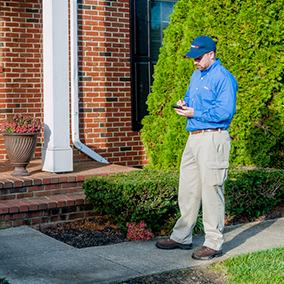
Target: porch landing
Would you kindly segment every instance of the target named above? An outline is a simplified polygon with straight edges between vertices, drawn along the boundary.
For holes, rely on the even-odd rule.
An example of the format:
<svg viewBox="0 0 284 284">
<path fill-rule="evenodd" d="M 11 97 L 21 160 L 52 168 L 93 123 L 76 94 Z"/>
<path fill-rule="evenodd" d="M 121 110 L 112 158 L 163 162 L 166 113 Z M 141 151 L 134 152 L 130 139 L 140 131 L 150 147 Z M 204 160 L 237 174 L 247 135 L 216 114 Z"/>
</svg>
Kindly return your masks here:
<svg viewBox="0 0 284 284">
<path fill-rule="evenodd" d="M 127 167 L 113 164 L 105 164 L 97 162 L 75 163 L 73 172 L 61 174 L 48 173 L 41 170 L 42 161 L 39 159 L 33 159 L 27 168 L 30 176 L 24 177 L 15 177 L 11 176 L 13 169 L 9 161 L 0 162 L 0 228 L 12 227 L 24 225 L 32 226 L 37 229 L 41 226 L 55 226 L 59 223 L 82 219 L 94 216 L 93 208 L 87 201 L 83 192 L 82 184 L 85 179 L 94 176 L 100 175 L 105 176 L 117 173 L 123 173 L 132 171 L 137 169 L 131 167 Z"/>
</svg>

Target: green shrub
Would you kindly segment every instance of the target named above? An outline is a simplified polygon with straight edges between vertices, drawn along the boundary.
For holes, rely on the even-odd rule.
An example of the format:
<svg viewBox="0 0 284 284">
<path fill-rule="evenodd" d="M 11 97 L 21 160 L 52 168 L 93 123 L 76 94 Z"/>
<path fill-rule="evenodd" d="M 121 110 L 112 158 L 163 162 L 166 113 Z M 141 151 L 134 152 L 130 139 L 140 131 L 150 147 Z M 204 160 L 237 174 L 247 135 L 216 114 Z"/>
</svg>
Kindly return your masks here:
<svg viewBox="0 0 284 284">
<path fill-rule="evenodd" d="M 120 227 L 126 229 L 126 223 L 139 223 L 143 220 L 153 232 L 160 232 L 164 229 L 167 234 L 172 229 L 175 223 L 180 216 L 177 199 L 179 175 L 178 171 L 172 171 L 150 170 L 147 169 L 143 170 L 139 170 L 124 174 L 116 174 L 108 177 L 100 176 L 89 178 L 84 181 L 83 186 L 87 200 L 94 206 L 96 211 L 104 211 L 109 220 L 119 224 Z M 226 212 L 229 216 L 240 214 L 251 217 L 256 217 L 267 212 L 280 201 L 280 197 L 284 194 L 284 171 L 276 170 L 255 169 L 253 170 L 233 170 L 229 171 L 227 180 L 225 184 L 225 190 Z M 200 211 L 194 232 L 203 231 L 202 215 Z"/>
<path fill-rule="evenodd" d="M 239 86 L 237 97 L 236 113 L 230 127 L 230 132 L 232 139 L 232 146 L 230 160 L 232 166 L 251 166 L 277 168 L 284 168 L 284 126 L 284 76 L 284 32 L 283 27 L 284 9 L 284 0 L 236 0 L 180 0 L 176 3 L 168 28 L 166 29 L 160 56 L 154 72 L 154 83 L 147 101 L 149 113 L 143 120 L 142 138 L 149 164 L 152 168 L 165 169 L 178 169 L 188 135 L 185 129 L 186 119 L 177 115 L 170 105 L 183 98 L 195 67 L 192 60 L 184 59 L 184 55 L 190 48 L 192 40 L 200 35 L 207 35 L 212 37 L 217 45 L 217 57 L 221 58 L 222 63 L 237 79 Z"/>
<path fill-rule="evenodd" d="M 97 211 L 105 210 L 108 219 L 118 223 L 121 227 L 125 228 L 127 222 L 134 222 L 138 223 L 142 221 L 146 222 L 150 229 L 154 231 L 161 230 L 162 226 L 172 217 L 178 214 L 177 196 L 178 184 L 178 173 L 174 171 L 165 171 L 163 172 L 155 170 L 139 170 L 124 174 L 116 174 L 108 177 L 98 176 L 84 180 L 83 187 L 85 190 L 85 194 L 90 203 L 94 205 Z"/>
<path fill-rule="evenodd" d="M 280 196 L 284 194 L 284 171 L 278 170 L 273 170 L 256 169 L 252 170 L 239 170 L 229 171 L 228 178 L 225 184 L 225 195 L 226 211 L 229 216 L 237 214 L 250 217 L 257 217 L 266 213 L 281 200 Z"/>
</svg>

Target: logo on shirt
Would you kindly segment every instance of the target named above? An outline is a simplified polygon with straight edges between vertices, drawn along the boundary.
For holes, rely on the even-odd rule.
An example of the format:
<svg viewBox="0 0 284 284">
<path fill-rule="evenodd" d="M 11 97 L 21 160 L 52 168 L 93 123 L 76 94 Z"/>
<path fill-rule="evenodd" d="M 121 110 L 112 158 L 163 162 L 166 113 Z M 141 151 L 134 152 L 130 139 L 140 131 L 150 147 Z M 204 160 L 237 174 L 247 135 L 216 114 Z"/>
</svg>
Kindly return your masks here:
<svg viewBox="0 0 284 284">
<path fill-rule="evenodd" d="M 211 89 L 205 86 L 204 87 L 204 88 L 211 91 Z"/>
<path fill-rule="evenodd" d="M 190 46 L 194 48 L 199 48 L 199 46 L 193 45 Z"/>
</svg>

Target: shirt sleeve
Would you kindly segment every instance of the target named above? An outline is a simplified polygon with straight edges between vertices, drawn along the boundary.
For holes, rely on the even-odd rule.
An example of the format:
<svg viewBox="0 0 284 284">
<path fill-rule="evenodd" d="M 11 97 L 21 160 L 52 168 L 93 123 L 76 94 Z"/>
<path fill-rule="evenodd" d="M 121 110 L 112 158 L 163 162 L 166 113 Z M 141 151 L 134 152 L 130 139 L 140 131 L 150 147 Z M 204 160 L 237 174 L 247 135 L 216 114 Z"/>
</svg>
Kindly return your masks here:
<svg viewBox="0 0 284 284">
<path fill-rule="evenodd" d="M 190 93 L 190 88 L 191 84 L 190 83 L 184 97 L 184 102 L 185 100 L 187 107 L 188 105 Z"/>
<path fill-rule="evenodd" d="M 217 97 L 216 95 L 216 101 L 206 109 L 202 110 L 194 109 L 194 119 L 204 122 L 212 122 L 216 123 L 232 119 L 233 115 L 235 114 L 236 96 L 236 92 L 238 87 L 235 79 L 231 74 L 231 77 L 228 73 L 226 77 L 225 75 L 220 81 L 219 79 L 216 88 Z"/>
</svg>

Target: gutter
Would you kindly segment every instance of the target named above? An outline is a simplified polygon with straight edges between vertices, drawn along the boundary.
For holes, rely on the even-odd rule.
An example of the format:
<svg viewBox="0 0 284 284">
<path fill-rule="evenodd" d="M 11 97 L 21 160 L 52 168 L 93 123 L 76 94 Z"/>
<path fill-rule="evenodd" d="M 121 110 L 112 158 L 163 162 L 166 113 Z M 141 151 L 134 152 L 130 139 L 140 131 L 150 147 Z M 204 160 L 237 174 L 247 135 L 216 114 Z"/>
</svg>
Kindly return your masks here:
<svg viewBox="0 0 284 284">
<path fill-rule="evenodd" d="M 93 159 L 99 162 L 109 164 L 108 161 L 81 142 L 79 136 L 79 107 L 78 84 L 78 39 L 77 32 L 78 34 L 77 11 L 77 0 L 70 0 L 70 31 L 71 47 L 70 45 L 71 53 L 71 113 L 72 135 L 72 140 L 75 147 Z"/>
</svg>

